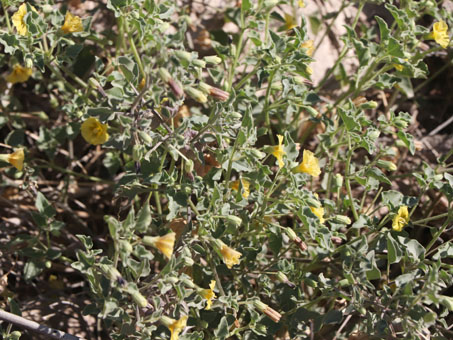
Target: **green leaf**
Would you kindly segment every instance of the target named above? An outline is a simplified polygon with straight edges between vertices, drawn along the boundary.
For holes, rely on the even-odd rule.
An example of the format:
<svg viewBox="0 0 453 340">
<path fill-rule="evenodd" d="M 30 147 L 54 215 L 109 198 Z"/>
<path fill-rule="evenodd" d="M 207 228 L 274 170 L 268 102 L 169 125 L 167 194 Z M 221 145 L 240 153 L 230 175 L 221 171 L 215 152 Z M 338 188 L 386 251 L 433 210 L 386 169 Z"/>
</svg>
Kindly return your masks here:
<svg viewBox="0 0 453 340">
<path fill-rule="evenodd" d="M 244 13 L 250 10 L 252 6 L 250 0 L 242 0 L 241 7 L 241 11 Z"/>
<path fill-rule="evenodd" d="M 28 281 L 32 279 L 38 275 L 42 272 L 44 267 L 43 264 L 45 263 L 38 263 L 32 260 L 27 262 L 24 267 L 24 277 L 25 281 Z"/>
<path fill-rule="evenodd" d="M 366 172 L 367 176 L 371 176 L 376 179 L 383 183 L 385 183 L 391 185 L 391 182 L 380 169 L 374 167 L 370 169 Z"/>
<path fill-rule="evenodd" d="M 408 148 L 412 155 L 416 154 L 415 153 L 415 148 L 414 139 L 412 135 L 408 134 L 403 131 L 398 131 L 397 135 L 405 144 Z"/>
<path fill-rule="evenodd" d="M 382 203 L 387 206 L 391 208 L 392 210 L 397 208 L 398 207 L 402 204 L 403 196 L 400 192 L 392 190 L 388 190 L 390 191 L 383 192 L 382 195 Z"/>
<path fill-rule="evenodd" d="M 0 33 L 0 42 L 4 47 L 4 53 L 13 54 L 14 54 L 16 50 L 19 45 L 19 41 L 17 39 L 15 35 L 11 35 L 6 33 L 2 33 L 1 35 Z"/>
<path fill-rule="evenodd" d="M 381 43 L 386 43 L 389 38 L 390 31 L 387 24 L 381 17 L 377 16 L 375 16 L 375 18 L 378 23 L 380 31 L 380 35 Z"/>
<path fill-rule="evenodd" d="M 93 247 L 93 243 L 91 237 L 89 236 L 79 234 L 77 235 L 76 235 L 80 240 L 87 250 L 91 249 Z"/>
<path fill-rule="evenodd" d="M 389 232 L 387 236 L 387 257 L 388 261 L 390 264 L 399 262 L 403 254 L 400 246 L 397 242 L 392 236 L 390 232 Z"/>
<path fill-rule="evenodd" d="M 217 328 L 214 332 L 214 335 L 217 337 L 215 338 L 225 339 L 228 335 L 229 333 L 228 328 L 228 324 L 226 316 L 223 316 L 221 319 L 219 324 Z"/>
<path fill-rule="evenodd" d="M 346 111 L 339 107 L 338 108 L 338 112 L 346 127 L 348 131 L 354 131 L 360 129 L 360 125 L 357 121 L 351 114 L 351 113 Z"/>
<path fill-rule="evenodd" d="M 147 231 L 148 227 L 151 223 L 152 219 L 151 215 L 151 211 L 149 206 L 149 202 L 148 199 L 140 210 L 138 214 L 136 223 L 135 228 L 137 232 L 144 233 Z"/>
<path fill-rule="evenodd" d="M 46 198 L 42 193 L 38 192 L 36 201 L 35 205 L 39 212 L 44 215 L 48 218 L 55 216 L 56 212 L 56 211 Z"/>
<path fill-rule="evenodd" d="M 390 37 L 389 40 L 387 47 L 387 52 L 389 55 L 394 56 L 400 58 L 404 58 L 405 56 L 404 54 L 402 45 L 395 39 L 392 37 Z"/>
</svg>

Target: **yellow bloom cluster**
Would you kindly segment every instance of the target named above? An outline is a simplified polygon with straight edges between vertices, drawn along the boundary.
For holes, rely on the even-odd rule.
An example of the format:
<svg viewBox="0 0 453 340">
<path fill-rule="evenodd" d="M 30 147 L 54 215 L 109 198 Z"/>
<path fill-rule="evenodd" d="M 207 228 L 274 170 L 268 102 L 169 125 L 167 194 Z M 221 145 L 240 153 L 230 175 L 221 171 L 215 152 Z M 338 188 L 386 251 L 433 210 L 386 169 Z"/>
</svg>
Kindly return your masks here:
<svg viewBox="0 0 453 340">
<path fill-rule="evenodd" d="M 73 15 L 68 11 L 67 10 L 64 23 L 61 29 L 65 34 L 79 32 L 83 31 L 83 27 L 81 18 Z"/>
<path fill-rule="evenodd" d="M 304 150 L 303 155 L 303 160 L 298 166 L 293 169 L 293 172 L 298 173 L 307 173 L 314 177 L 318 177 L 320 175 L 321 171 L 319 166 L 319 162 L 312 152 L 308 150 Z"/>
<path fill-rule="evenodd" d="M 401 206 L 398 211 L 397 215 L 393 218 L 392 225 L 393 230 L 398 231 L 398 232 L 402 231 L 403 227 L 408 224 L 409 220 L 409 216 L 408 207 L 406 206 Z"/>
<path fill-rule="evenodd" d="M 448 34 L 448 25 L 442 20 L 433 24 L 433 30 L 431 34 L 433 39 L 443 48 L 447 48 L 450 40 Z"/>
<path fill-rule="evenodd" d="M 250 192 L 249 188 L 251 183 L 244 179 L 240 179 L 242 180 L 237 180 L 232 182 L 231 184 L 231 188 L 236 191 L 240 190 L 239 189 L 239 185 L 241 182 L 242 186 L 242 194 L 243 198 L 247 199 L 249 196 Z"/>
<path fill-rule="evenodd" d="M 13 84 L 18 83 L 25 82 L 28 80 L 32 73 L 32 69 L 30 68 L 24 67 L 19 64 L 15 64 L 13 67 L 13 70 L 6 78 L 7 81 Z"/>
<path fill-rule="evenodd" d="M 14 13 L 11 19 L 12 19 L 13 24 L 20 35 L 27 35 L 28 31 L 28 29 L 24 19 L 27 13 L 27 5 L 24 3 L 19 6 L 19 7 L 18 11 Z M 36 12 L 36 9 L 32 6 L 30 4 L 31 9 Z"/>
<path fill-rule="evenodd" d="M 18 171 L 22 171 L 23 170 L 24 156 L 24 151 L 21 147 L 14 152 L 10 154 L 0 154 L 0 160 L 7 162 L 14 166 Z"/>
<path fill-rule="evenodd" d="M 284 137 L 281 135 L 277 135 L 277 136 L 279 143 L 277 146 L 273 146 L 272 149 L 272 154 L 277 160 L 280 168 L 282 168 L 284 165 L 283 157 L 286 153 L 283 148 L 283 141 Z"/>
<path fill-rule="evenodd" d="M 176 233 L 172 232 L 162 236 L 158 236 L 154 237 L 148 236 L 144 236 L 143 241 L 144 244 L 150 246 L 157 248 L 167 259 L 170 259 L 172 255 L 174 246 Z"/>
<path fill-rule="evenodd" d="M 178 320 L 173 319 L 165 316 L 162 316 L 160 320 L 161 323 L 163 324 L 170 330 L 171 334 L 171 339 L 169 340 L 178 340 L 179 338 L 179 333 L 186 327 L 188 316 L 183 316 Z"/>
<path fill-rule="evenodd" d="M 109 139 L 109 135 L 107 132 L 108 125 L 100 123 L 99 120 L 93 117 L 90 117 L 82 123 L 81 130 L 82 135 L 85 140 L 89 143 L 95 145 L 103 144 Z"/>
<path fill-rule="evenodd" d="M 211 309 L 212 301 L 216 296 L 214 292 L 214 290 L 216 282 L 215 280 L 211 280 L 209 287 L 209 289 L 200 289 L 199 294 L 204 298 L 207 300 L 206 310 L 210 310 Z"/>
</svg>

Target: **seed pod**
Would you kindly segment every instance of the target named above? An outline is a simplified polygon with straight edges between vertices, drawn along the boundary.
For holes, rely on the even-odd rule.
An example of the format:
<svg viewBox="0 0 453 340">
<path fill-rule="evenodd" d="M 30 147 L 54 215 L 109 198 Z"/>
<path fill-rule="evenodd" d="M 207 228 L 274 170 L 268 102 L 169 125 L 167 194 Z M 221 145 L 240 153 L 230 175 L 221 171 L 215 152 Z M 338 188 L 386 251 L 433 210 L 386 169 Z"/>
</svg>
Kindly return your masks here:
<svg viewBox="0 0 453 340">
<path fill-rule="evenodd" d="M 342 215 L 335 215 L 333 218 L 333 219 L 335 222 L 347 225 L 351 224 L 352 222 L 350 218 L 346 216 Z"/>
<path fill-rule="evenodd" d="M 200 103 L 205 103 L 207 102 L 207 98 L 205 94 L 199 90 L 196 89 L 191 87 L 185 87 L 184 89 L 187 94 L 195 100 Z"/>
<path fill-rule="evenodd" d="M 203 58 L 206 63 L 214 65 L 220 64 L 222 61 L 222 59 L 220 57 L 216 56 L 206 56 Z"/>
<path fill-rule="evenodd" d="M 393 162 L 384 160 L 378 160 L 376 163 L 377 166 L 384 169 L 391 171 L 396 171 L 397 169 L 397 167 Z"/>
<path fill-rule="evenodd" d="M 176 50 L 174 52 L 176 57 L 182 61 L 191 62 L 192 58 L 192 54 L 186 51 Z"/>
<path fill-rule="evenodd" d="M 226 222 L 230 225 L 234 227 L 238 227 L 241 226 L 242 222 L 242 219 L 236 216 L 231 215 L 227 215 L 229 216 L 226 216 Z"/>
</svg>

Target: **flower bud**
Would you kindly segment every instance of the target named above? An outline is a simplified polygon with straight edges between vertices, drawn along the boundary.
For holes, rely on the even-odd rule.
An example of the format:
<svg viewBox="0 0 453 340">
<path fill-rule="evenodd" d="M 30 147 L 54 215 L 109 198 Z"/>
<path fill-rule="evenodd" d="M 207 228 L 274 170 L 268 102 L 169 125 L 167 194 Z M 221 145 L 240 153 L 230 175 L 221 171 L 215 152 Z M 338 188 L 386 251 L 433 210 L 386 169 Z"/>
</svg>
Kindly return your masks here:
<svg viewBox="0 0 453 340">
<path fill-rule="evenodd" d="M 205 62 L 209 64 L 216 65 L 220 64 L 222 61 L 222 59 L 220 57 L 216 56 L 206 56 L 203 58 Z"/>
<path fill-rule="evenodd" d="M 168 84 L 173 92 L 177 98 L 181 98 L 184 94 L 184 92 L 180 83 L 173 79 L 168 80 Z"/>
<path fill-rule="evenodd" d="M 187 94 L 195 100 L 200 103 L 205 103 L 207 102 L 207 98 L 205 94 L 199 90 L 196 89 L 191 87 L 185 87 L 184 89 Z"/>
<path fill-rule="evenodd" d="M 33 68 L 33 61 L 30 57 L 26 57 L 28 58 L 25 58 L 25 67 L 30 69 Z"/>
<path fill-rule="evenodd" d="M 22 335 L 20 331 L 15 331 L 11 332 L 8 338 L 10 340 L 18 340 L 21 336 Z"/>
<path fill-rule="evenodd" d="M 131 296 L 134 301 L 139 307 L 143 308 L 147 307 L 148 303 L 147 299 L 138 291 L 136 290 L 132 291 L 130 291 Z"/>
<path fill-rule="evenodd" d="M 132 155 L 132 159 L 137 162 L 141 160 L 143 156 L 143 149 L 141 145 L 136 144 L 133 146 Z"/>
<path fill-rule="evenodd" d="M 376 109 L 378 107 L 378 103 L 375 101 L 368 101 L 364 103 L 359 106 L 360 109 Z"/>
<path fill-rule="evenodd" d="M 184 165 L 184 169 L 186 173 L 191 173 L 193 171 L 194 167 L 194 162 L 191 160 L 189 159 L 185 161 Z"/>
<path fill-rule="evenodd" d="M 229 215 L 225 217 L 227 224 L 231 225 L 229 226 L 237 227 L 241 226 L 242 222 L 242 219 L 236 216 L 230 215 Z"/>
<path fill-rule="evenodd" d="M 197 287 L 196 286 L 193 282 L 193 281 L 185 277 L 179 280 L 186 286 L 193 289 Z"/>
<path fill-rule="evenodd" d="M 303 108 L 306 110 L 311 117 L 315 118 L 319 116 L 319 112 L 317 110 L 310 106 L 304 106 Z"/>
<path fill-rule="evenodd" d="M 174 53 L 176 57 L 182 61 L 191 62 L 192 58 L 192 54 L 190 52 L 178 50 L 175 50 Z"/>
<path fill-rule="evenodd" d="M 391 171 L 396 171 L 397 169 L 397 167 L 393 162 L 384 160 L 378 160 L 376 163 L 377 166 L 384 169 Z"/>
<path fill-rule="evenodd" d="M 276 0 L 265 0 L 264 3 L 264 7 L 267 8 L 271 9 L 271 8 L 275 7 L 278 3 L 280 1 Z"/>
<path fill-rule="evenodd" d="M 233 118 L 238 119 L 242 119 L 242 114 L 241 114 L 238 112 L 231 112 L 229 115 Z"/>
<path fill-rule="evenodd" d="M 164 82 L 168 83 L 172 78 L 169 72 L 164 68 L 159 68 L 158 72 L 161 78 Z"/>
<path fill-rule="evenodd" d="M 343 176 L 341 174 L 337 173 L 335 176 L 336 186 L 338 187 L 342 187 L 343 183 Z"/>
<path fill-rule="evenodd" d="M 138 133 L 139 136 L 143 142 L 149 146 L 151 146 L 153 142 L 153 140 L 150 135 L 145 132 L 141 130 Z"/>
<path fill-rule="evenodd" d="M 277 271 L 277 279 L 281 282 L 288 285 L 289 287 L 294 288 L 297 286 L 288 279 L 288 278 L 283 272 L 279 271 L 278 273 Z"/>
<path fill-rule="evenodd" d="M 395 125 L 397 127 L 401 129 L 406 129 L 408 126 L 408 122 L 402 118 L 400 117 L 396 117 L 393 121 L 393 122 Z"/>
<path fill-rule="evenodd" d="M 210 94 L 210 93 L 212 86 L 211 86 L 208 84 L 204 82 L 199 82 L 198 87 L 202 92 L 206 94 Z"/>
<path fill-rule="evenodd" d="M 279 81 L 275 82 L 272 82 L 271 87 L 271 89 L 277 91 L 281 91 L 283 88 L 283 86 L 281 82 Z"/>
<path fill-rule="evenodd" d="M 203 60 L 198 59 L 194 59 L 192 62 L 193 65 L 201 68 L 205 68 L 206 66 L 206 62 Z"/>
<path fill-rule="evenodd" d="M 320 202 L 317 200 L 311 197 L 310 197 L 306 199 L 307 204 L 311 207 L 318 208 L 320 208 L 322 206 Z"/>
<path fill-rule="evenodd" d="M 250 151 L 253 156 L 259 159 L 261 159 L 265 157 L 266 155 L 265 153 L 260 151 L 256 149 L 251 149 Z"/>
<path fill-rule="evenodd" d="M 182 258 L 182 263 L 184 267 L 192 267 L 194 265 L 194 261 L 191 257 L 185 256 L 183 257 Z"/>
<path fill-rule="evenodd" d="M 299 238 L 298 237 L 295 232 L 291 228 L 287 227 L 286 229 L 285 227 L 285 231 L 291 241 L 294 241 Z"/>
<path fill-rule="evenodd" d="M 215 99 L 222 101 L 227 101 L 229 98 L 229 93 L 220 89 L 215 87 L 211 87 L 209 94 L 211 96 Z"/>
<path fill-rule="evenodd" d="M 333 218 L 333 219 L 335 222 L 347 225 L 351 224 L 352 222 L 350 218 L 344 215 L 335 215 Z"/>
<path fill-rule="evenodd" d="M 374 142 L 380 135 L 380 131 L 376 129 L 371 129 L 368 131 L 368 135 Z"/>
</svg>

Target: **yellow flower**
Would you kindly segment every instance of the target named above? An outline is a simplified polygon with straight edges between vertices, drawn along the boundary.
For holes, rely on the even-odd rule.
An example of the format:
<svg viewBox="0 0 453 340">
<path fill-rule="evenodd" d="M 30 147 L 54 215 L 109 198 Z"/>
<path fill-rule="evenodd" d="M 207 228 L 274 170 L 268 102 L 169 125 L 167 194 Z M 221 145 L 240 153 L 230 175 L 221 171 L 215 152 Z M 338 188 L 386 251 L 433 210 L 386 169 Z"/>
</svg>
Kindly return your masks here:
<svg viewBox="0 0 453 340">
<path fill-rule="evenodd" d="M 109 135 L 107 131 L 108 125 L 100 123 L 95 117 L 91 117 L 84 121 L 81 127 L 81 132 L 84 139 L 89 143 L 95 145 L 103 144 L 109 139 Z"/>
<path fill-rule="evenodd" d="M 166 259 L 170 259 L 172 255 L 174 246 L 176 233 L 172 232 L 162 236 L 158 237 L 144 236 L 143 240 L 143 244 L 151 246 L 156 248 L 168 258 Z"/>
<path fill-rule="evenodd" d="M 285 28 L 286 30 L 290 30 L 296 27 L 297 27 L 297 23 L 295 17 L 287 13 L 285 13 L 284 16 L 285 24 Z"/>
<path fill-rule="evenodd" d="M 319 166 L 319 162 L 312 152 L 308 150 L 304 150 L 303 155 L 303 160 L 297 167 L 293 169 L 293 172 L 298 173 L 307 173 L 314 177 L 318 177 L 320 175 L 321 171 Z"/>
<path fill-rule="evenodd" d="M 276 157 L 280 168 L 281 168 L 284 166 L 283 157 L 286 153 L 283 149 L 283 145 L 282 145 L 284 136 L 280 135 L 277 135 L 279 143 L 278 146 L 273 146 L 272 149 L 272 155 Z"/>
<path fill-rule="evenodd" d="M 392 65 L 396 70 L 401 72 L 404 68 L 404 66 L 399 64 L 392 64 Z"/>
<path fill-rule="evenodd" d="M 65 34 L 70 33 L 80 32 L 83 31 L 83 27 L 81 18 L 77 16 L 74 16 L 68 11 L 67 10 L 64 23 L 61 29 Z"/>
<path fill-rule="evenodd" d="M 310 39 L 306 41 L 301 44 L 301 48 L 303 48 L 307 50 L 306 53 L 308 56 L 312 56 L 314 51 L 314 41 Z"/>
<path fill-rule="evenodd" d="M 449 44 L 448 27 L 448 25 L 442 20 L 433 24 L 433 30 L 430 36 L 443 48 L 447 48 Z"/>
<path fill-rule="evenodd" d="M 24 67 L 19 64 L 15 64 L 13 67 L 13 70 L 6 78 L 7 81 L 13 84 L 18 83 L 25 82 L 28 80 L 32 73 L 32 69 L 30 68 Z"/>
<path fill-rule="evenodd" d="M 212 301 L 216 296 L 214 292 L 214 290 L 216 282 L 217 281 L 213 280 L 210 282 L 209 289 L 200 289 L 199 294 L 204 298 L 207 300 L 206 308 L 204 309 L 208 310 L 211 309 Z"/>
<path fill-rule="evenodd" d="M 249 188 L 250 184 L 251 183 L 246 180 L 241 178 L 240 182 L 239 180 L 237 180 L 232 182 L 231 184 L 231 188 L 236 191 L 240 190 L 239 189 L 239 184 L 241 181 L 242 187 L 242 194 L 243 198 L 247 199 L 249 196 L 250 192 Z"/>
<path fill-rule="evenodd" d="M 22 171 L 23 170 L 24 156 L 24 152 L 22 148 L 19 148 L 14 152 L 10 154 L 0 154 L 0 160 L 7 162 L 14 166 L 18 171 Z"/>
<path fill-rule="evenodd" d="M 186 327 L 188 316 L 182 316 L 179 320 L 175 320 L 171 318 L 164 316 L 162 316 L 160 320 L 170 331 L 171 333 L 171 340 L 178 340 L 179 338 L 179 333 Z"/>
<path fill-rule="evenodd" d="M 27 7 L 25 3 L 21 4 L 17 12 L 13 14 L 12 19 L 13 24 L 20 35 L 25 35 L 28 33 L 28 29 L 26 24 L 24 20 L 24 18 L 27 13 Z M 32 10 L 36 12 L 36 9 L 32 6 L 31 5 Z"/>
<path fill-rule="evenodd" d="M 231 269 L 233 265 L 239 264 L 239 259 L 242 255 L 241 253 L 229 247 L 221 241 L 221 246 L 220 251 L 222 255 L 223 259 L 224 262 L 229 269 Z"/>
<path fill-rule="evenodd" d="M 298 0 L 298 4 L 300 8 L 304 8 L 305 6 L 304 0 Z"/>
<path fill-rule="evenodd" d="M 403 228 L 409 221 L 409 216 L 408 207 L 406 206 L 401 206 L 398 211 L 398 213 L 393 219 L 393 221 L 392 226 L 393 230 L 400 232 Z"/>
<path fill-rule="evenodd" d="M 315 215 L 319 218 L 320 222 L 320 223 L 324 223 L 325 221 L 324 217 L 323 219 L 324 212 L 324 208 L 322 207 L 317 208 L 315 207 L 310 207 L 310 208 L 314 215 Z"/>
</svg>

